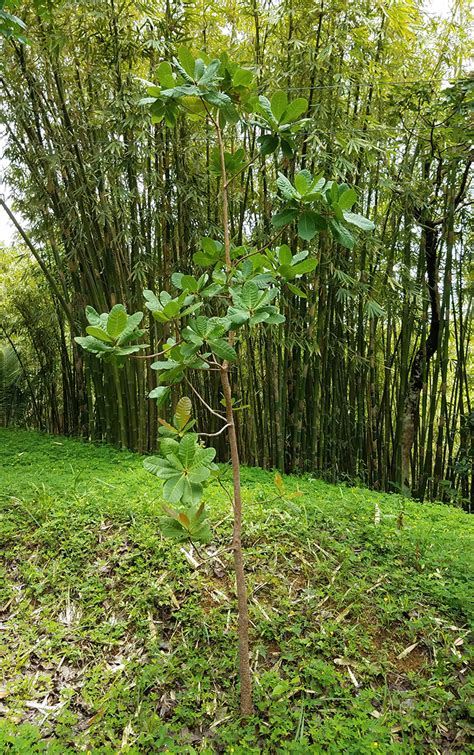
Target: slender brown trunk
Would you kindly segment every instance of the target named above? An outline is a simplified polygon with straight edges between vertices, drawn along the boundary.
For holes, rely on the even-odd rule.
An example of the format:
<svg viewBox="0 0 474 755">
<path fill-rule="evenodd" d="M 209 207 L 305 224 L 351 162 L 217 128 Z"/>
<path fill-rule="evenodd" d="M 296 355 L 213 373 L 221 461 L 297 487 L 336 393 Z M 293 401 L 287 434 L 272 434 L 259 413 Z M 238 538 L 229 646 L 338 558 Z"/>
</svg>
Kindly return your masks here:
<svg viewBox="0 0 474 755">
<path fill-rule="evenodd" d="M 249 653 L 249 630 L 248 603 L 241 538 L 242 530 L 242 507 L 239 454 L 232 402 L 232 393 L 227 362 L 223 361 L 221 368 L 221 380 L 226 406 L 226 411 L 233 477 L 234 498 L 233 503 L 234 518 L 233 523 L 233 546 L 238 606 L 238 625 L 240 692 L 240 708 L 243 716 L 249 716 L 253 713 L 252 686 Z M 219 124 L 214 121 L 218 140 L 222 177 L 222 202 L 225 256 L 227 270 L 231 271 L 231 260 L 227 182 L 224 145 L 222 134 Z M 232 332 L 228 341 L 233 342 Z"/>
</svg>

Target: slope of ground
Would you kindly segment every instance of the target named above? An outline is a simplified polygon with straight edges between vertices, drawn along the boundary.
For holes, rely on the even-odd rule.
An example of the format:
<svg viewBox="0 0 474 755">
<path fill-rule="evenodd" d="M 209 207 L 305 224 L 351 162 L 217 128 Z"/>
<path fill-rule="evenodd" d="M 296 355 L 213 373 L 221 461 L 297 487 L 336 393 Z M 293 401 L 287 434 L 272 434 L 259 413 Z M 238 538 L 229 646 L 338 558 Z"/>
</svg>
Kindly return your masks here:
<svg viewBox="0 0 474 755">
<path fill-rule="evenodd" d="M 328 485 L 309 478 L 286 478 L 287 490 L 300 489 L 303 495 L 290 504 L 274 500 L 273 475 L 257 470 L 244 469 L 245 538 L 252 632 L 252 657 L 257 715 L 244 726 L 237 719 L 235 604 L 231 556 L 229 502 L 220 487 L 209 489 L 207 497 L 215 534 L 214 543 L 199 554 L 161 537 L 156 525 L 160 483 L 143 470 L 138 455 L 33 433 L 0 430 L 1 607 L 0 753 L 220 752 L 239 753 L 448 753 L 469 751 L 469 622 L 472 615 L 473 518 L 449 506 L 419 504 L 361 489 Z"/>
</svg>

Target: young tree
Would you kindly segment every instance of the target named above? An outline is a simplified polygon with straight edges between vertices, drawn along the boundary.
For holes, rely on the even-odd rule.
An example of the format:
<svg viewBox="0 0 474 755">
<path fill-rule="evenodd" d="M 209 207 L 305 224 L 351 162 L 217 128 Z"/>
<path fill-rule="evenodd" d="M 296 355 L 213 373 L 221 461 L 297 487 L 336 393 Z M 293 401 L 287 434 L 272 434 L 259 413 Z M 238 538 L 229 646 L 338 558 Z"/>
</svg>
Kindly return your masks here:
<svg viewBox="0 0 474 755">
<path fill-rule="evenodd" d="M 159 385 L 148 396 L 161 404 L 167 400 L 172 386 L 185 382 L 199 401 L 223 423 L 216 435 L 227 432 L 231 458 L 233 483 L 233 549 L 238 607 L 238 623 L 241 712 L 245 717 L 253 713 L 249 646 L 248 609 L 242 545 L 242 508 L 239 451 L 232 396 L 231 369 L 238 366 L 239 343 L 255 328 L 277 327 L 286 320 L 279 307 L 284 285 L 295 297 L 306 296 L 297 284 L 299 278 L 315 269 L 317 262 L 306 249 L 294 253 L 288 244 L 274 245 L 290 223 L 296 223 L 298 237 L 309 242 L 318 232 L 331 233 L 340 244 L 351 249 L 356 241 L 348 226 L 371 230 L 372 222 L 350 210 L 358 198 L 354 189 L 303 170 L 297 173 L 293 183 L 281 172 L 277 184 L 284 204 L 272 220 L 275 232 L 262 248 L 232 244 L 229 201 L 234 179 L 252 162 L 272 154 L 292 160 L 308 103 L 302 97 L 289 102 L 285 92 L 275 92 L 270 100 L 253 92 L 253 73 L 230 61 L 226 55 L 210 60 L 204 53 L 195 58 L 187 48 L 180 48 L 177 59 L 159 64 L 158 73 L 159 86 L 148 85 L 143 104 L 150 107 L 152 120 L 173 128 L 180 114 L 206 119 L 214 130 L 216 145 L 212 169 L 219 176 L 222 239 L 202 238 L 201 249 L 194 254 L 195 275 L 174 272 L 170 279 L 177 293 L 144 291 L 145 304 L 156 321 L 164 325 L 168 334 L 160 352 L 147 358 L 159 359 L 150 366 L 159 373 Z M 163 481 L 164 515 L 160 520 L 162 534 L 181 540 L 208 542 L 211 536 L 203 501 L 204 486 L 218 471 L 213 448 L 205 447 L 195 429 L 190 398 L 183 396 L 176 405 L 173 424 L 160 420 L 160 455 L 146 459 L 143 466 Z M 146 346 L 140 341 L 145 332 L 140 329 L 143 312 L 128 315 L 122 304 L 115 305 L 109 313 L 99 314 L 89 306 L 85 311 L 89 323 L 86 336 L 75 340 L 90 353 L 117 365 Z M 195 370 L 219 373 L 226 414 L 209 405 L 190 381 L 190 373 Z M 246 156 L 242 150 L 226 151 L 226 134 L 234 130 L 240 133 L 251 124 L 261 130 L 258 153 Z"/>
</svg>

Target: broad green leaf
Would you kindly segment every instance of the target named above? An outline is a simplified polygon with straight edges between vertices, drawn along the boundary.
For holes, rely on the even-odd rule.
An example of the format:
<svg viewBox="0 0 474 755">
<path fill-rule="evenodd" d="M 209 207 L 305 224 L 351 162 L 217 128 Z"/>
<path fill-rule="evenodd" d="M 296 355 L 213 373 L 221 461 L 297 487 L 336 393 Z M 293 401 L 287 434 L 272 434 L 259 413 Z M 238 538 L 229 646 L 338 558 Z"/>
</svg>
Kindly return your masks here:
<svg viewBox="0 0 474 755">
<path fill-rule="evenodd" d="M 309 254 L 309 250 L 302 250 L 302 251 L 294 255 L 292 259 L 292 264 L 294 265 L 303 260 L 307 258 Z"/>
<path fill-rule="evenodd" d="M 272 216 L 271 221 L 272 225 L 276 228 L 281 228 L 288 224 L 294 220 L 297 214 L 297 209 L 288 208 L 281 211 Z"/>
<path fill-rule="evenodd" d="M 167 465 L 164 459 L 159 457 L 146 457 L 143 462 L 143 466 L 146 470 L 159 477 L 160 477 L 162 472 L 164 468 L 167 468 Z"/>
<path fill-rule="evenodd" d="M 345 247 L 349 249 L 353 248 L 355 244 L 355 239 L 349 231 L 339 221 L 335 220 L 330 220 L 330 227 L 333 235 L 340 244 Z"/>
<path fill-rule="evenodd" d="M 135 345 L 119 347 L 115 347 L 114 352 L 114 356 L 127 356 L 137 352 L 146 347 L 144 344 L 142 345 Z"/>
<path fill-rule="evenodd" d="M 293 275 L 299 275 L 311 272 L 316 268 L 317 264 L 317 260 L 314 258 L 308 258 L 292 266 Z"/>
<path fill-rule="evenodd" d="M 87 351 L 97 354 L 101 355 L 102 354 L 113 352 L 113 347 L 109 344 L 97 339 L 91 335 L 86 337 L 75 337 L 74 340 Z"/>
<path fill-rule="evenodd" d="M 216 449 L 211 447 L 206 448 L 197 448 L 195 455 L 195 465 L 209 466 L 213 461 L 216 455 Z"/>
<path fill-rule="evenodd" d="M 260 146 L 260 151 L 263 156 L 273 153 L 277 149 L 279 142 L 279 137 L 273 134 L 267 134 L 259 136 L 257 140 Z"/>
<path fill-rule="evenodd" d="M 280 324 L 286 321 L 284 320 L 286 319 L 284 315 L 279 313 L 275 313 L 275 314 L 270 315 L 265 322 L 270 325 Z"/>
<path fill-rule="evenodd" d="M 184 467 L 188 469 L 192 466 L 194 458 L 196 452 L 197 442 L 197 436 L 195 433 L 191 433 L 182 437 L 178 454 L 181 461 Z"/>
<path fill-rule="evenodd" d="M 124 344 L 135 332 L 137 337 L 143 334 L 144 331 L 137 330 L 143 318 L 143 312 L 137 312 L 127 317 L 127 322 L 126 326 L 120 335 L 117 342 L 119 346 L 120 345 Z"/>
<path fill-rule="evenodd" d="M 311 185 L 312 177 L 308 170 L 303 170 L 295 175 L 295 186 L 298 191 L 301 195 L 305 195 L 309 190 Z"/>
<path fill-rule="evenodd" d="M 294 147 L 292 143 L 289 139 L 280 138 L 280 145 L 284 156 L 288 159 L 292 159 L 294 152 Z"/>
<path fill-rule="evenodd" d="M 232 105 L 232 102 L 229 96 L 224 93 L 210 90 L 201 96 L 208 102 L 212 105 L 220 109 Z"/>
<path fill-rule="evenodd" d="M 244 285 L 242 289 L 241 299 L 249 309 L 254 309 L 257 304 L 259 300 L 260 296 L 259 290 L 255 283 L 251 281 L 247 281 Z"/>
<path fill-rule="evenodd" d="M 350 210 L 353 205 L 357 199 L 357 194 L 353 188 L 349 188 L 340 195 L 338 199 L 338 204 L 341 210 L 345 211 Z"/>
<path fill-rule="evenodd" d="M 270 102 L 265 96 L 261 95 L 258 100 L 259 107 L 267 117 L 269 122 L 273 124 L 277 125 L 277 122 L 274 116 L 272 111 Z"/>
<path fill-rule="evenodd" d="M 252 327 L 262 322 L 269 320 L 270 316 L 270 313 L 266 311 L 257 311 L 256 315 L 251 316 L 249 320 L 249 325 Z"/>
<path fill-rule="evenodd" d="M 106 332 L 99 327 L 93 326 L 86 326 L 86 333 L 106 343 L 113 344 L 114 342 L 113 338 Z"/>
<path fill-rule="evenodd" d="M 288 99 L 285 91 L 277 91 L 271 98 L 271 109 L 275 119 L 279 122 L 288 105 Z"/>
<path fill-rule="evenodd" d="M 186 46 L 180 46 L 178 50 L 178 60 L 182 68 L 185 70 L 189 77 L 194 78 L 195 60 L 193 56 L 189 50 Z"/>
<path fill-rule="evenodd" d="M 239 326 L 243 324 L 248 321 L 249 317 L 249 312 L 246 310 L 240 309 L 237 307 L 229 307 L 227 312 L 227 316 L 230 321 L 233 325 Z"/>
<path fill-rule="evenodd" d="M 153 291 L 146 289 L 143 291 L 143 295 L 146 301 L 145 305 L 149 310 L 153 312 L 162 308 L 160 302 L 156 296 Z"/>
<path fill-rule="evenodd" d="M 159 520 L 160 529 L 163 536 L 181 542 L 188 540 L 190 535 L 177 519 L 170 517 L 160 517 Z"/>
<path fill-rule="evenodd" d="M 367 218 L 358 214 L 350 212 L 344 212 L 344 217 L 347 222 L 352 224 L 363 230 L 368 231 L 375 229 L 375 224 Z"/>
<path fill-rule="evenodd" d="M 178 473 L 177 475 L 169 478 L 163 485 L 163 496 L 169 503 L 177 503 L 180 501 L 184 491 L 185 481 L 184 475 Z"/>
<path fill-rule="evenodd" d="M 278 257 L 280 265 L 291 265 L 293 257 L 290 249 L 285 243 L 278 248 Z"/>
<path fill-rule="evenodd" d="M 175 86 L 176 82 L 173 75 L 171 64 L 166 61 L 162 61 L 159 65 L 157 69 L 156 74 L 158 80 L 163 88 L 166 89 L 172 88 Z"/>
<path fill-rule="evenodd" d="M 214 82 L 219 81 L 221 77 L 218 77 L 218 72 L 221 66 L 221 62 L 219 59 L 215 59 L 206 67 L 204 71 L 199 77 L 199 86 L 208 85 Z"/>
<path fill-rule="evenodd" d="M 229 361 L 236 361 L 237 357 L 237 354 L 234 348 L 230 345 L 226 339 L 221 338 L 209 343 L 209 345 L 213 353 L 222 359 Z"/>
<path fill-rule="evenodd" d="M 107 333 L 115 340 L 121 335 L 127 324 L 128 317 L 125 309 L 122 304 L 116 304 L 112 309 L 109 314 L 107 322 Z"/>
<path fill-rule="evenodd" d="M 163 456 L 165 457 L 172 454 L 176 455 L 179 449 L 179 442 L 174 439 L 169 437 L 164 437 L 160 442 L 160 450 Z M 174 428 L 170 425 L 171 431 L 174 431 Z"/>
<path fill-rule="evenodd" d="M 315 213 L 309 210 L 303 212 L 298 221 L 298 236 L 303 239 L 309 241 L 316 235 L 317 231 L 315 220 Z"/>
<path fill-rule="evenodd" d="M 148 398 L 157 399 L 158 405 L 162 404 L 168 396 L 170 389 L 168 386 L 158 386 L 151 391 L 148 395 Z"/>
<path fill-rule="evenodd" d="M 308 107 L 308 103 L 307 99 L 303 98 L 297 98 L 290 103 L 286 109 L 282 117 L 280 122 L 284 124 L 290 123 L 296 120 L 305 113 Z"/>
<path fill-rule="evenodd" d="M 303 291 L 298 287 L 293 284 L 289 283 L 287 283 L 287 285 L 290 291 L 294 294 L 300 298 L 308 298 L 306 293 Z"/>
<path fill-rule="evenodd" d="M 232 81 L 234 87 L 245 86 L 243 87 L 248 87 L 251 85 L 253 78 L 253 72 L 247 69 L 239 68 L 235 71 Z"/>
<path fill-rule="evenodd" d="M 285 199 L 289 200 L 293 199 L 298 198 L 298 193 L 292 185 L 288 178 L 281 173 L 279 173 L 277 180 L 277 185 Z"/>
<path fill-rule="evenodd" d="M 86 306 L 85 311 L 86 317 L 90 325 L 100 327 L 102 323 L 102 319 L 95 309 L 91 306 Z"/>
</svg>

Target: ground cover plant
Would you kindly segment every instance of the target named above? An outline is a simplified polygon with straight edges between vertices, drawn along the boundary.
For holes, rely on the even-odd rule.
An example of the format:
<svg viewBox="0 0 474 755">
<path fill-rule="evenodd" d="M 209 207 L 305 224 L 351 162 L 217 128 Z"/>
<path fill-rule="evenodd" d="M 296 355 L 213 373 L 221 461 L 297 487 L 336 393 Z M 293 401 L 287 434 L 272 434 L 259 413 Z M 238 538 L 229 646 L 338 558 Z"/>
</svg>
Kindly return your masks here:
<svg viewBox="0 0 474 755">
<path fill-rule="evenodd" d="M 469 752 L 469 625 L 472 618 L 472 528 L 468 515 L 453 507 L 418 503 L 364 489 L 329 485 L 308 477 L 283 479 L 284 491 L 304 494 L 286 504 L 274 501 L 274 474 L 243 468 L 244 544 L 248 557 L 249 611 L 256 714 L 243 725 L 237 722 L 238 694 L 232 558 L 224 548 L 232 534 L 228 506 L 219 486 L 207 489 L 212 502 L 209 514 L 215 535 L 213 544 L 198 549 L 162 537 L 155 524 L 161 503 L 139 456 L 73 440 L 4 429 L 0 433 L 1 499 L 1 618 L 2 666 L 0 751 L 21 753 L 90 751 L 95 753 L 198 752 L 272 753 Z"/>
</svg>

